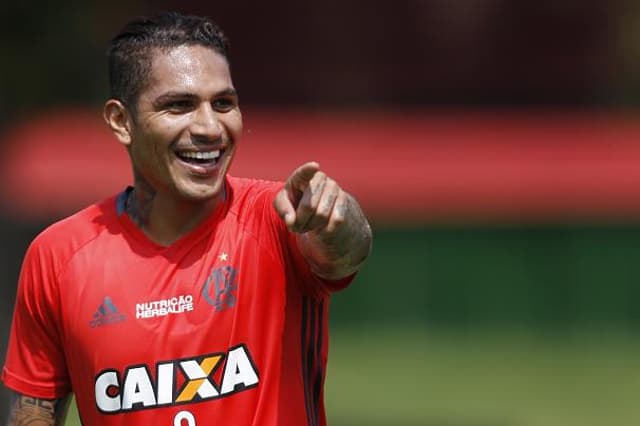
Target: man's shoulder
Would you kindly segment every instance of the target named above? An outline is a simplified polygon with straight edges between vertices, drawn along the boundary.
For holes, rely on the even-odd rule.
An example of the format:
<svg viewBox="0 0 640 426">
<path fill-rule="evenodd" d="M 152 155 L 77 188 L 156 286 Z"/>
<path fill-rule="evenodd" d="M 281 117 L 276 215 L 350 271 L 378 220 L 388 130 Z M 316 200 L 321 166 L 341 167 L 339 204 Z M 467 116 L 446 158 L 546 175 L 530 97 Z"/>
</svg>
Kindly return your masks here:
<svg viewBox="0 0 640 426">
<path fill-rule="evenodd" d="M 114 223 L 117 219 L 115 208 L 115 195 L 106 199 L 91 205 L 67 217 L 57 221 L 45 228 L 33 241 L 31 245 L 41 249 L 45 248 L 52 251 L 65 250 L 73 251 L 83 245 L 87 242 L 92 240 L 106 229 L 109 225 Z"/>
<path fill-rule="evenodd" d="M 282 187 L 283 183 L 275 181 L 261 179 L 251 178 L 228 176 L 228 182 L 231 189 L 235 195 L 250 196 L 255 196 L 260 193 L 272 191 L 274 192 Z"/>
<path fill-rule="evenodd" d="M 228 181 L 232 205 L 232 210 L 239 209 L 243 209 L 249 206 L 253 206 L 257 203 L 263 204 L 266 201 L 271 202 L 276 193 L 283 185 L 281 182 L 250 178 L 243 178 L 228 176 Z"/>
<path fill-rule="evenodd" d="M 273 200 L 276 194 L 282 187 L 282 182 L 271 181 L 258 179 L 229 177 L 228 181 L 230 189 L 230 213 L 236 216 L 239 222 L 242 223 L 255 231 L 262 228 L 265 223 L 272 223 L 276 216 L 272 206 Z"/>
</svg>

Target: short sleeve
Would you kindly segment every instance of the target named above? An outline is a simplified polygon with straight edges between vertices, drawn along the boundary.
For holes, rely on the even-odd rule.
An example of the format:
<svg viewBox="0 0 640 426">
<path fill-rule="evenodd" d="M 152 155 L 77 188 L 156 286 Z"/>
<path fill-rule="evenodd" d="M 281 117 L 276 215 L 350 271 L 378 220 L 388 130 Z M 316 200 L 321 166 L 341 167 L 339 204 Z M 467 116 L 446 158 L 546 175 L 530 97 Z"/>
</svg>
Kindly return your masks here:
<svg viewBox="0 0 640 426">
<path fill-rule="evenodd" d="M 55 260 L 41 240 L 36 239 L 28 249 L 21 270 L 5 366 L 2 371 L 2 380 L 7 387 L 17 392 L 34 397 L 50 399 L 60 398 L 67 395 L 71 390 L 60 334 L 58 309 L 59 305 L 59 289 L 56 282 L 56 273 Z"/>
</svg>

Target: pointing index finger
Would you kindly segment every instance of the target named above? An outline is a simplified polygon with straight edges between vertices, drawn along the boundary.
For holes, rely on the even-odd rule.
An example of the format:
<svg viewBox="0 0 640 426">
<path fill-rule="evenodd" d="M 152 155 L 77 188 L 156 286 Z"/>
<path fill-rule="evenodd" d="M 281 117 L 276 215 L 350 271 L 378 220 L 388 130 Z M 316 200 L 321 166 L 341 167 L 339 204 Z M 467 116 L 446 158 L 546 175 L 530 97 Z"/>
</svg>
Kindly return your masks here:
<svg viewBox="0 0 640 426">
<path fill-rule="evenodd" d="M 310 181 L 313 177 L 320 169 L 320 165 L 316 162 L 308 162 L 297 168 L 290 176 L 287 183 L 290 188 L 301 192 L 305 190 L 309 184 Z"/>
</svg>

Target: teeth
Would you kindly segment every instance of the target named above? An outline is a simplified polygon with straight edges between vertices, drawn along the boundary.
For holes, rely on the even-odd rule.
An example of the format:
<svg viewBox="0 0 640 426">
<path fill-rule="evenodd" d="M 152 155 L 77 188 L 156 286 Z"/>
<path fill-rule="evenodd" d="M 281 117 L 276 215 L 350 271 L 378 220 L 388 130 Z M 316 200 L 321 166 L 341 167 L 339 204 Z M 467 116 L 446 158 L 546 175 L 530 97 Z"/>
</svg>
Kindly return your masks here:
<svg viewBox="0 0 640 426">
<path fill-rule="evenodd" d="M 203 152 L 185 152 L 179 153 L 180 156 L 184 158 L 192 159 L 209 160 L 218 158 L 220 155 L 220 150 L 215 150 L 217 151 Z"/>
</svg>

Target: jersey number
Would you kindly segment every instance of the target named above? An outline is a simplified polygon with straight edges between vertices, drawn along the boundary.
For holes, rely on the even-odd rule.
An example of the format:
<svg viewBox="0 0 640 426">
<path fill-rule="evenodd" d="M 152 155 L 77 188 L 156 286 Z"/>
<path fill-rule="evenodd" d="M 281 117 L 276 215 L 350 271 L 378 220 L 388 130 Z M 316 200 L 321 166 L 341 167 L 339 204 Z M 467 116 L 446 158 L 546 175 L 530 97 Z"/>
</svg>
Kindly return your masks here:
<svg viewBox="0 0 640 426">
<path fill-rule="evenodd" d="M 176 414 L 176 415 L 173 422 L 173 426 L 196 426 L 196 423 L 195 418 L 191 412 L 187 411 L 181 411 Z M 187 423 L 183 423 L 183 421 L 185 422 Z"/>
</svg>

